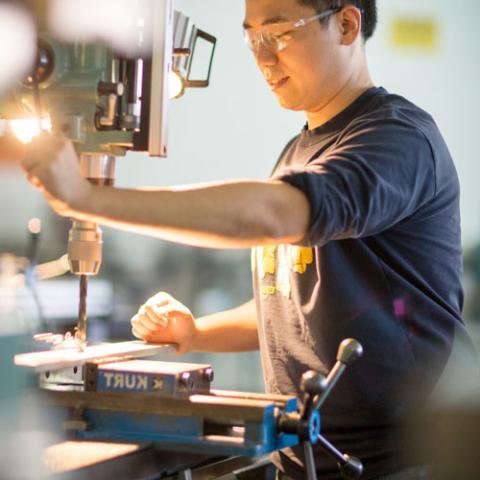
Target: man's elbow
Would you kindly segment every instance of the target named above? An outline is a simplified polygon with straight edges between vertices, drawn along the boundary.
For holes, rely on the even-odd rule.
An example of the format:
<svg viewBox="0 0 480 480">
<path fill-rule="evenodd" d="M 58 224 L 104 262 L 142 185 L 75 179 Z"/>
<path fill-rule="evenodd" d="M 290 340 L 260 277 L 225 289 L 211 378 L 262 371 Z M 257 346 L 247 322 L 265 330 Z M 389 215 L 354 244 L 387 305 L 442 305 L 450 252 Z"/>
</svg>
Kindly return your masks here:
<svg viewBox="0 0 480 480">
<path fill-rule="evenodd" d="M 292 186 L 282 182 L 282 195 L 279 195 L 273 199 L 269 206 L 270 231 L 269 235 L 275 244 L 280 243 L 296 243 L 302 241 L 305 237 L 307 233 L 310 221 L 311 208 L 308 199 L 302 191 Z"/>
</svg>

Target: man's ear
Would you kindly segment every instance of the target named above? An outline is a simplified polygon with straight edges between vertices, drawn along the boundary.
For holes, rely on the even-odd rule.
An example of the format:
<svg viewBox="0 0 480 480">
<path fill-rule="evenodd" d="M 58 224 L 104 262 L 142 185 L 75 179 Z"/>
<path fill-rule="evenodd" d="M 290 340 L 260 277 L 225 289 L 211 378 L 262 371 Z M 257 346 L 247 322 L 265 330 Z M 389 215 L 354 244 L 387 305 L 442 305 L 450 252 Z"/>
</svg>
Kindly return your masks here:
<svg viewBox="0 0 480 480">
<path fill-rule="evenodd" d="M 338 18 L 339 26 L 341 33 L 341 45 L 352 45 L 361 34 L 362 28 L 362 18 L 361 11 L 353 5 L 346 5 L 338 14 Z"/>
</svg>

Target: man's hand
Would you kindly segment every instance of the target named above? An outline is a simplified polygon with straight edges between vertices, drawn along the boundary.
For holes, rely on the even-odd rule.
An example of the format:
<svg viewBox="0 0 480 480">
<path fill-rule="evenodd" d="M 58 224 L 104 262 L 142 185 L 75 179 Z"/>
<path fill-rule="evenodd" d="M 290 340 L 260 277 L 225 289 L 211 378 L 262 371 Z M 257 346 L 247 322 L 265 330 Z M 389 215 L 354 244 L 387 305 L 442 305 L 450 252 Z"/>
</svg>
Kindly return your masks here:
<svg viewBox="0 0 480 480">
<path fill-rule="evenodd" d="M 25 171 L 30 182 L 45 195 L 47 199 L 56 212 L 63 216 L 71 216 L 73 205 L 80 203 L 89 196 L 91 185 L 81 174 L 78 159 L 72 143 L 64 138 L 51 135 L 44 133 L 30 143 L 25 158 L 22 162 L 22 166 Z"/>
<path fill-rule="evenodd" d="M 159 343 L 172 343 L 177 345 L 177 350 L 179 354 L 185 353 L 189 351 L 198 333 L 193 316 L 189 309 L 165 292 L 160 292 L 148 300 L 145 304 L 141 306 L 137 314 L 132 317 L 131 322 L 133 335 L 148 342 Z"/>
</svg>

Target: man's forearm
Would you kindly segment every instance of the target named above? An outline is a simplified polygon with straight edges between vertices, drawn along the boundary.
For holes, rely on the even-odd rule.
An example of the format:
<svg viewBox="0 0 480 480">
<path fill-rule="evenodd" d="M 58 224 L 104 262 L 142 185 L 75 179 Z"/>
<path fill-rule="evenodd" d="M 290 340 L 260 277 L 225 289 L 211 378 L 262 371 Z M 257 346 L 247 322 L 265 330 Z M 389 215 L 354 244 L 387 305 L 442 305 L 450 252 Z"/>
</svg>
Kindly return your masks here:
<svg viewBox="0 0 480 480">
<path fill-rule="evenodd" d="M 92 187 L 87 198 L 72 202 L 70 214 L 81 220 L 89 220 L 130 231 L 152 235 L 163 239 L 196 246 L 215 248 L 244 248 L 256 245 L 297 242 L 303 238 L 309 221 L 309 205 L 303 193 L 287 184 L 280 182 L 238 181 L 207 186 L 153 190 L 133 190 Z"/>
<path fill-rule="evenodd" d="M 190 348 L 191 351 L 204 352 L 234 352 L 258 350 L 259 346 L 258 341 L 258 333 L 256 311 L 254 299 L 245 304 L 234 309 L 203 317 L 196 319 L 195 323 L 198 330 L 198 336 Z"/>
</svg>

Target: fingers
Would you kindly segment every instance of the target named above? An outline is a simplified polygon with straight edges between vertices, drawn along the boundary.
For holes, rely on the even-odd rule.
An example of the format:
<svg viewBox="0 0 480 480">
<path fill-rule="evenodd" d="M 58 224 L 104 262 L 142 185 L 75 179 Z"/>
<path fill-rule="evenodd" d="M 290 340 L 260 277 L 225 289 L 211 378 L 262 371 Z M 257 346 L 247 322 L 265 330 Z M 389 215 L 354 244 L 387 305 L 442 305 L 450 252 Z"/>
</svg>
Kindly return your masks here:
<svg viewBox="0 0 480 480">
<path fill-rule="evenodd" d="M 132 331 L 133 335 L 138 338 L 145 339 L 154 335 L 157 340 L 163 336 L 168 336 L 167 328 L 169 323 L 168 316 L 170 311 L 164 307 L 154 307 L 146 305 L 142 307 L 136 315 L 131 319 Z"/>
<path fill-rule="evenodd" d="M 136 315 L 131 319 L 132 331 L 133 335 L 138 338 L 142 339 L 151 332 L 150 331 L 150 330 L 143 325 L 138 315 Z"/>
<path fill-rule="evenodd" d="M 156 330 L 160 327 L 163 328 L 167 327 L 168 323 L 168 311 L 163 312 L 160 308 L 154 309 L 153 307 L 147 306 L 145 309 L 145 314 L 142 318 L 142 322 L 144 323 L 146 327 L 151 329 L 152 331 Z"/>
<path fill-rule="evenodd" d="M 141 340 L 144 340 L 144 334 L 140 331 L 134 326 L 133 326 L 131 330 L 133 336 Z"/>
<path fill-rule="evenodd" d="M 160 292 L 149 298 L 145 304 L 145 305 L 162 306 L 164 305 L 178 303 L 172 296 L 165 292 Z"/>
<path fill-rule="evenodd" d="M 165 292 L 160 292 L 148 299 L 146 303 L 140 307 L 137 314 L 131 319 L 132 331 L 133 335 L 138 338 L 143 340 L 164 343 L 175 343 L 179 344 L 183 342 L 184 338 L 189 338 L 192 329 L 193 317 L 189 309 Z"/>
</svg>

